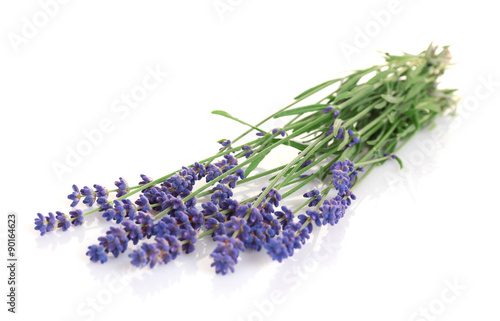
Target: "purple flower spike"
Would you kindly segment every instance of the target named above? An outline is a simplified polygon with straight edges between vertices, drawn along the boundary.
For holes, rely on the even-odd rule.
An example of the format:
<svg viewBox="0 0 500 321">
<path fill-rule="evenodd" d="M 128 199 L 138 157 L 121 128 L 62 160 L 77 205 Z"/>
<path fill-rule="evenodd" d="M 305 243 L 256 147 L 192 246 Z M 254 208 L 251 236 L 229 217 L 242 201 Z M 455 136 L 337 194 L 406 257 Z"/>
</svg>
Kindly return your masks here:
<svg viewBox="0 0 500 321">
<path fill-rule="evenodd" d="M 73 192 L 66 197 L 71 200 L 72 200 L 72 203 L 70 205 L 71 207 L 75 207 L 79 202 L 82 196 L 79 191 L 78 187 L 76 185 L 72 185 L 72 188 Z"/>
<path fill-rule="evenodd" d="M 87 248 L 89 249 L 85 255 L 90 256 L 90 260 L 93 262 L 97 262 L 100 261 L 102 265 L 103 263 L 107 262 L 107 256 L 102 245 L 92 245 Z"/>
<path fill-rule="evenodd" d="M 237 239 L 228 237 L 224 235 L 215 236 L 214 240 L 218 242 L 217 248 L 210 255 L 215 261 L 210 265 L 215 267 L 216 273 L 224 275 L 229 271 L 234 272 L 234 265 L 236 265 L 238 260 L 239 252 L 245 250 L 244 243 Z"/>
<path fill-rule="evenodd" d="M 119 190 L 116 195 L 116 197 L 120 197 L 126 194 L 130 191 L 128 183 L 121 177 L 120 176 L 119 180 L 114 182 L 115 185 Z"/>
<path fill-rule="evenodd" d="M 79 210 L 74 210 L 69 212 L 71 220 L 71 223 L 75 226 L 79 226 L 83 224 L 84 218 L 82 210 L 77 209 Z"/>
</svg>

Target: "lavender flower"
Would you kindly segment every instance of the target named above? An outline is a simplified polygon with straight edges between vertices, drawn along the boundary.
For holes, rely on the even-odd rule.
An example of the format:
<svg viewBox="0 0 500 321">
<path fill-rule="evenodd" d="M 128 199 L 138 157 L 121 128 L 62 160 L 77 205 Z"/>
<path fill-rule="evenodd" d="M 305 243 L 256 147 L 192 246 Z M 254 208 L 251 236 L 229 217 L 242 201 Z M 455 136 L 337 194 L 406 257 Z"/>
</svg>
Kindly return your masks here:
<svg viewBox="0 0 500 321">
<path fill-rule="evenodd" d="M 338 222 L 344 215 L 346 207 L 341 203 L 337 201 L 335 201 L 329 202 L 325 201 L 324 205 L 319 208 L 323 221 L 322 220 L 322 225 L 330 224 L 331 225 L 337 224 Z"/>
<path fill-rule="evenodd" d="M 91 262 L 96 262 L 100 261 L 101 263 L 102 264 L 106 262 L 107 262 L 107 256 L 102 245 L 92 245 L 87 248 L 89 249 L 86 254 L 86 255 L 90 257 Z"/>
<path fill-rule="evenodd" d="M 329 113 L 332 109 L 333 111 L 333 106 L 329 106 L 321 111 L 323 112 L 321 113 L 325 114 Z"/>
<path fill-rule="evenodd" d="M 75 226 L 79 226 L 83 224 L 84 218 L 82 210 L 77 209 L 69 212 L 72 224 Z"/>
<path fill-rule="evenodd" d="M 127 238 L 132 241 L 135 246 L 139 241 L 143 239 L 143 235 L 141 227 L 133 222 L 132 220 L 126 220 L 122 222 L 122 224 L 123 228 L 126 233 Z"/>
<path fill-rule="evenodd" d="M 231 140 L 225 140 L 227 139 L 220 141 L 219 143 L 224 147 L 230 146 L 231 144 Z"/>
<path fill-rule="evenodd" d="M 199 180 L 201 180 L 206 174 L 206 170 L 204 164 L 201 164 L 197 162 L 195 162 L 192 167 L 193 170 L 196 175 L 196 179 Z"/>
<path fill-rule="evenodd" d="M 213 193 L 211 197 L 211 201 L 215 204 L 218 204 L 233 196 L 233 192 L 232 191 L 227 185 L 223 184 L 218 184 L 217 186 L 213 188 L 214 193 Z"/>
<path fill-rule="evenodd" d="M 121 177 L 120 176 L 119 180 L 114 182 L 115 185 L 119 190 L 116 195 L 118 197 L 120 197 L 128 193 L 129 193 L 130 189 L 128 183 Z"/>
<path fill-rule="evenodd" d="M 126 232 L 123 228 L 117 227 L 110 227 L 110 230 L 107 231 L 105 236 L 98 237 L 99 245 L 103 247 L 104 253 L 111 253 L 115 258 L 119 256 L 119 254 L 124 252 L 127 248 L 129 239 L 127 237 Z M 88 256 L 91 256 L 91 260 L 95 253 L 91 252 Z"/>
<path fill-rule="evenodd" d="M 100 185 L 96 184 L 94 186 L 96 197 L 108 197 L 109 193 L 109 191 L 104 187 Z"/>
<path fill-rule="evenodd" d="M 319 213 L 315 210 L 307 210 L 306 213 L 310 220 L 315 223 L 318 227 L 322 226 L 322 223 L 323 213 Z"/>
<path fill-rule="evenodd" d="M 272 259 L 277 261 L 281 263 L 283 259 L 287 259 L 290 255 L 287 244 L 289 241 L 287 238 L 279 237 L 275 239 L 273 239 L 269 242 L 264 244 L 265 249 L 266 248 L 267 252 L 271 257 Z"/>
<path fill-rule="evenodd" d="M 71 222 L 68 216 L 65 214 L 61 212 L 56 212 L 57 215 L 56 218 L 58 222 L 57 224 L 57 228 L 61 228 L 63 231 L 67 231 L 70 226 L 71 226 Z"/>
<path fill-rule="evenodd" d="M 284 206 L 282 206 L 281 209 L 283 211 L 276 211 L 275 214 L 278 219 L 278 220 L 282 225 L 282 227 L 284 227 L 293 221 L 294 216 L 292 212 L 288 207 Z"/>
<path fill-rule="evenodd" d="M 163 237 L 167 235 L 171 235 L 177 237 L 180 231 L 180 228 L 175 218 L 174 218 L 167 216 L 163 216 L 153 227 L 153 235 L 155 235 L 159 237 Z"/>
<path fill-rule="evenodd" d="M 155 239 L 155 243 L 143 243 L 141 248 L 135 250 L 128 256 L 132 259 L 131 264 L 137 267 L 143 267 L 149 265 L 152 269 L 158 264 L 166 264 L 177 257 L 180 253 L 181 244 L 177 238 L 170 235 L 163 237 L 158 237 Z"/>
<path fill-rule="evenodd" d="M 182 246 L 182 250 L 187 254 L 188 254 L 194 251 L 195 247 L 194 245 L 197 241 L 197 231 L 194 229 L 189 225 L 186 228 L 180 231 L 180 236 L 179 240 L 183 243 Z"/>
<path fill-rule="evenodd" d="M 73 192 L 66 197 L 71 200 L 72 200 L 72 203 L 70 205 L 71 207 L 75 207 L 79 202 L 82 196 L 79 191 L 78 187 L 76 185 L 72 185 L 72 188 Z"/>
<path fill-rule="evenodd" d="M 151 183 L 153 180 L 151 178 L 144 174 L 142 174 L 140 175 L 142 180 L 139 183 L 139 185 L 145 185 Z M 144 189 L 143 188 L 143 193 L 148 191 L 154 186 L 151 186 Z"/>
<path fill-rule="evenodd" d="M 244 251 L 245 248 L 240 240 L 222 235 L 214 236 L 214 240 L 218 242 L 216 249 L 210 255 L 215 261 L 210 265 L 215 267 L 216 273 L 224 275 L 229 271 L 234 272 L 234 267 L 237 263 L 239 254 L 239 251 Z"/>
<path fill-rule="evenodd" d="M 311 200 L 311 202 L 307 205 L 310 207 L 316 206 L 322 198 L 322 197 L 320 194 L 319 190 L 315 189 L 313 190 L 308 192 L 303 195 L 303 197 L 312 199 Z"/>
<path fill-rule="evenodd" d="M 152 208 L 150 204 L 148 199 L 143 195 L 141 195 L 140 194 L 139 199 L 136 200 L 135 204 L 140 207 L 143 212 L 151 212 L 152 210 Z"/>
<path fill-rule="evenodd" d="M 53 213 L 49 212 L 48 216 L 44 216 L 40 213 L 37 214 L 39 218 L 35 218 L 35 230 L 39 230 L 40 231 L 40 235 L 42 236 L 46 233 L 51 231 L 54 230 L 56 223 L 56 219 Z"/>
<path fill-rule="evenodd" d="M 149 238 L 153 235 L 154 219 L 152 215 L 150 213 L 142 211 L 139 211 L 134 218 L 135 219 L 135 223 L 141 227 L 141 231 L 143 236 L 147 238 Z"/>
<path fill-rule="evenodd" d="M 83 201 L 83 203 L 90 207 L 93 205 L 96 199 L 96 194 L 92 189 L 87 186 L 83 186 L 85 187 L 80 190 L 80 194 L 85 197 Z"/>
<path fill-rule="evenodd" d="M 207 173 L 206 178 L 206 182 L 209 182 L 215 179 L 221 175 L 222 173 L 222 169 L 218 166 L 213 164 L 209 164 L 206 168 Z"/>
<path fill-rule="evenodd" d="M 203 209 L 202 212 L 205 217 L 209 216 L 213 216 L 214 214 L 218 212 L 217 206 L 211 202 L 208 202 L 201 205 Z"/>
</svg>

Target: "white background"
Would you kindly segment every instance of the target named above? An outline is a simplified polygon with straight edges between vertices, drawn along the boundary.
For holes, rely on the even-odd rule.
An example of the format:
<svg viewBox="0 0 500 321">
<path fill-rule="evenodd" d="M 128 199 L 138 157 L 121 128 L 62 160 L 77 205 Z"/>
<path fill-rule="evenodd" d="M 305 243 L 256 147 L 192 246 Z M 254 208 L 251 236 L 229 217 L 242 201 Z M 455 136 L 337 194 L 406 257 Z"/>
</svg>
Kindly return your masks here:
<svg viewBox="0 0 500 321">
<path fill-rule="evenodd" d="M 40 4 L 46 1 L 3 1 L 0 5 L 0 104 L 1 108 L 0 213 L 1 258 L 6 256 L 6 214 L 12 211 L 18 214 L 18 314 L 6 314 L 7 270 L 1 269 L 1 320 L 108 320 L 123 317 L 130 319 L 277 320 L 307 318 L 325 320 L 499 320 L 500 290 L 498 180 L 497 159 L 500 79 L 497 11 L 489 1 L 464 2 L 450 1 L 262 1 L 253 0 L 157 1 L 68 1 L 49 8 L 53 13 L 48 19 Z M 221 108 L 253 124 L 291 101 L 301 91 L 351 70 L 382 63 L 381 52 L 421 52 L 432 41 L 439 45 L 450 44 L 455 64 L 443 80 L 443 86 L 458 88 L 463 100 L 456 118 L 441 118 L 435 130 L 421 133 L 399 153 L 406 166 L 401 172 L 393 161 L 377 169 L 358 189 L 359 202 L 337 226 L 322 229 L 305 248 L 280 265 L 263 253 L 243 253 L 234 275 L 216 276 L 207 257 L 214 245 L 201 241 L 197 252 L 154 270 L 133 268 L 125 255 L 104 265 L 90 263 L 84 252 L 108 227 L 99 220 L 90 220 L 85 227 L 41 237 L 32 229 L 36 212 L 68 211 L 71 185 L 103 184 L 111 188 L 120 175 L 134 184 L 142 172 L 156 178 L 218 150 L 217 139 L 236 137 L 244 128 L 209 112 Z M 103 120 L 112 126 L 86 156 L 72 162 L 67 171 L 58 175 L 53 167 L 55 163 L 66 164 L 67 150 L 76 149 Z M 149 67 L 168 74 L 128 113 L 115 104 L 141 84 Z M 39 27 L 29 27 L 35 18 Z M 350 54 L 341 49 L 350 46 Z"/>
</svg>

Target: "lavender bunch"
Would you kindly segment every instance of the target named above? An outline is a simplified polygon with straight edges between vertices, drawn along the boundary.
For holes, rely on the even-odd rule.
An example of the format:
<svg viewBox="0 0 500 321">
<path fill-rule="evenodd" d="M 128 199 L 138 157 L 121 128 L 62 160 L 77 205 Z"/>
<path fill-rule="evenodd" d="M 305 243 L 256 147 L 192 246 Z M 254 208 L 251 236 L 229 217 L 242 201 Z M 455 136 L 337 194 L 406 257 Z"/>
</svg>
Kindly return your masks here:
<svg viewBox="0 0 500 321">
<path fill-rule="evenodd" d="M 233 271 L 241 252 L 248 250 L 265 251 L 274 260 L 279 262 L 291 256 L 307 242 L 314 227 L 337 224 L 357 196 L 352 191 L 373 168 L 389 159 L 394 159 L 402 165 L 395 152 L 418 131 L 432 122 L 437 116 L 453 109 L 456 102 L 452 90 L 437 89 L 437 80 L 444 72 L 450 60 L 449 49 L 432 46 L 418 55 L 386 55 L 384 64 L 357 71 L 345 77 L 327 81 L 307 90 L 295 98 L 294 102 L 253 126 L 222 111 L 212 112 L 250 127 L 243 134 L 232 140 L 222 139 L 219 151 L 213 155 L 157 179 L 142 175 L 137 185 L 131 186 L 121 177 L 114 184 L 116 188 L 110 190 L 100 185 L 86 186 L 80 189 L 74 184 L 68 198 L 73 209 L 81 202 L 92 210 L 72 209 L 68 215 L 61 212 L 40 214 L 35 219 L 35 228 L 42 235 L 57 229 L 67 230 L 72 226 L 83 225 L 86 216 L 100 213 L 107 220 L 115 224 L 87 250 L 90 261 L 105 263 L 111 257 L 117 257 L 127 251 L 132 265 L 139 267 L 153 267 L 173 261 L 182 253 L 188 254 L 195 251 L 198 240 L 205 237 L 212 238 L 217 244 L 211 256 L 216 273 L 225 274 Z M 277 147 L 283 145 L 298 150 L 298 155 L 281 166 L 256 174 L 253 170 Z M 237 187 L 267 176 L 268 181 L 265 187 L 258 187 L 254 196 L 247 199 L 238 199 L 234 195 Z M 305 99 L 332 86 L 336 87 L 316 103 L 294 107 Z M 271 119 L 282 117 L 288 121 L 283 127 L 265 131 L 259 127 Z M 306 200 L 299 206 L 291 208 L 283 204 L 285 199 L 300 193 Z M 318 183 L 318 188 L 303 193 L 304 185 L 314 181 Z"/>
</svg>

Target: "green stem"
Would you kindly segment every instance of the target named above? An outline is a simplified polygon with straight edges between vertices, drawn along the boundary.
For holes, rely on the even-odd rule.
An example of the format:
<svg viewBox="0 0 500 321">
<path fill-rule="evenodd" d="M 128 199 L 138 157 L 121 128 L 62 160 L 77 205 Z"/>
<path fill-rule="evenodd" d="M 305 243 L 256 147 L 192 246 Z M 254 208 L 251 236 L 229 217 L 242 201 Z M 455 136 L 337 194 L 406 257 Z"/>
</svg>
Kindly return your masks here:
<svg viewBox="0 0 500 321">
<path fill-rule="evenodd" d="M 376 163 L 387 160 L 387 159 L 391 158 L 391 155 L 387 156 L 381 157 L 380 158 L 374 159 L 368 161 L 360 162 L 356 162 L 355 165 L 361 167 L 370 164 Z"/>
<path fill-rule="evenodd" d="M 245 183 L 252 181 L 259 178 L 264 177 L 268 175 L 278 171 L 284 168 L 287 165 L 284 165 L 277 167 L 267 171 L 257 174 L 245 179 L 237 181 L 236 184 L 238 186 Z M 200 198 L 204 196 L 209 195 L 213 193 L 213 191 L 206 191 L 204 192 L 199 194 L 198 197 Z"/>
<path fill-rule="evenodd" d="M 322 139 L 311 144 L 303 151 L 293 160 L 278 174 L 261 194 L 257 200 L 256 200 L 252 206 L 252 208 L 254 208 L 258 206 L 262 200 L 266 197 L 268 193 L 285 173 L 305 155 L 311 150 L 315 148 L 316 145 L 321 145 L 328 141 L 329 140 L 331 140 L 331 136 L 327 136 Z M 247 216 L 249 215 L 248 213 Z"/>
</svg>

